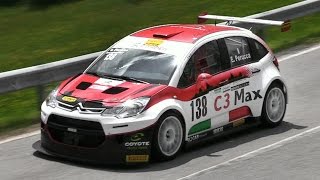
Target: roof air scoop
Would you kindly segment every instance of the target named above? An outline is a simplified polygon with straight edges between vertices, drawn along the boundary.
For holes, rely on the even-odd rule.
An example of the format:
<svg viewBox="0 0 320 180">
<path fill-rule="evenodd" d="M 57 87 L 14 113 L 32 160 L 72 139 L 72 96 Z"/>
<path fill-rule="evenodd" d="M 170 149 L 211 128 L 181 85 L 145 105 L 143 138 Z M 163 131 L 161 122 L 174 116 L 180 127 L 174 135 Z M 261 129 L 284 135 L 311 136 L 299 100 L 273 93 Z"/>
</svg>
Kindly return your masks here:
<svg viewBox="0 0 320 180">
<path fill-rule="evenodd" d="M 158 38 L 166 38 L 164 39 L 170 38 L 174 36 L 183 32 L 184 31 L 179 31 L 177 32 L 158 32 L 153 34 L 153 37 Z"/>
</svg>

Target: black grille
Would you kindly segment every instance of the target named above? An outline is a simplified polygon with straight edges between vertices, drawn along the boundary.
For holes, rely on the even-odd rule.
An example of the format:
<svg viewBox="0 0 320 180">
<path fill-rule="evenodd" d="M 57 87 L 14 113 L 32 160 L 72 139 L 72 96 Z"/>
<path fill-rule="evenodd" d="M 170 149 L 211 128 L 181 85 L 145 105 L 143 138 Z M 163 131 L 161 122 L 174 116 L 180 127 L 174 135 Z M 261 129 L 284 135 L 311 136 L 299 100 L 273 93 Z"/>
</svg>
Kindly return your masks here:
<svg viewBox="0 0 320 180">
<path fill-rule="evenodd" d="M 83 107 L 86 108 L 105 108 L 103 104 L 100 102 L 88 101 L 84 101 L 86 102 L 82 102 Z"/>
<path fill-rule="evenodd" d="M 105 136 L 104 132 L 100 123 L 96 122 L 89 121 L 69 118 L 55 115 L 50 115 L 47 123 L 49 132 L 53 139 L 59 142 L 70 145 L 85 147 L 93 148 L 98 146 L 102 144 L 105 140 Z"/>
</svg>

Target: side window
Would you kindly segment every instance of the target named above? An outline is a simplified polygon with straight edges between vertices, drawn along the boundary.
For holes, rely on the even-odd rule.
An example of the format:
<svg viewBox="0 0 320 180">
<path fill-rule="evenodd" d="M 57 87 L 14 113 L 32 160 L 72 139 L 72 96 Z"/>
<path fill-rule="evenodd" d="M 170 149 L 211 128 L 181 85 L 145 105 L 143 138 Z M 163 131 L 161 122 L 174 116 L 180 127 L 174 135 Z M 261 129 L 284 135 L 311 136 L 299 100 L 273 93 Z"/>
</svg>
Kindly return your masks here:
<svg viewBox="0 0 320 180">
<path fill-rule="evenodd" d="M 229 38 L 225 38 L 225 41 L 227 48 L 230 60 L 231 67 L 241 66 L 241 65 L 250 63 L 252 61 L 252 57 L 247 39 L 244 37 L 227 37 Z"/>
<path fill-rule="evenodd" d="M 221 69 L 221 65 L 219 48 L 217 42 L 215 41 L 210 41 L 202 46 L 197 50 L 196 50 L 187 63 L 185 67 L 179 82 L 178 87 L 182 88 L 187 87 L 195 83 L 196 80 L 199 74 L 203 73 L 214 74 L 218 73 Z"/>
<path fill-rule="evenodd" d="M 254 61 L 256 62 L 263 58 L 267 53 L 268 55 L 268 51 L 262 44 L 255 40 L 250 38 L 248 38 L 249 40 L 250 46 L 252 50 L 253 56 Z"/>
</svg>

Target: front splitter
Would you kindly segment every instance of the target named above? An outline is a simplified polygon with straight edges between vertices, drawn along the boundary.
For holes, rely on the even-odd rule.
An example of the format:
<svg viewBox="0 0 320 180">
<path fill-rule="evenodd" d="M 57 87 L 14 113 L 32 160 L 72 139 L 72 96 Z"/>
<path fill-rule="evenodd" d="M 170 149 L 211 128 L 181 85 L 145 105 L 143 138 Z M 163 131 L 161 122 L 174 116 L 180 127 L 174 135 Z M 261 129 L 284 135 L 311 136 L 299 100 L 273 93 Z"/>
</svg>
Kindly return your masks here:
<svg viewBox="0 0 320 180">
<path fill-rule="evenodd" d="M 95 148 L 88 148 L 73 146 L 57 142 L 51 137 L 47 131 L 41 129 L 41 140 L 34 143 L 33 148 L 39 152 L 47 155 L 75 161 L 79 161 L 84 163 L 97 164 L 138 164 L 145 163 L 149 162 L 150 158 L 151 147 L 152 133 L 152 129 L 144 129 L 143 131 L 122 135 L 115 135 L 110 137 L 106 137 L 106 139 L 102 144 Z M 148 142 L 147 144 L 144 142 Z"/>
</svg>

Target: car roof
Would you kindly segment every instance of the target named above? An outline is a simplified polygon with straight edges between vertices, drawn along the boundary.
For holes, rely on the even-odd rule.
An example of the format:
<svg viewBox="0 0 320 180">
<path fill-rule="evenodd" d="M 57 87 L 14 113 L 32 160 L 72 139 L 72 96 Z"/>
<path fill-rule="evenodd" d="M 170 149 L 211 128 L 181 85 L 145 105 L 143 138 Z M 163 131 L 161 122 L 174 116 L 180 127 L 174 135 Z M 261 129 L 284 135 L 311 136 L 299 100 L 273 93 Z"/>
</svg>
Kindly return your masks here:
<svg viewBox="0 0 320 180">
<path fill-rule="evenodd" d="M 174 24 L 172 25 L 165 25 L 157 26 L 141 30 L 132 34 L 131 35 L 131 36 L 148 38 L 157 38 L 166 40 L 182 42 L 189 43 L 194 43 L 199 39 L 207 35 L 214 33 L 233 30 L 242 30 L 242 28 L 240 28 L 232 26 L 210 25 L 211 24 Z"/>
</svg>

